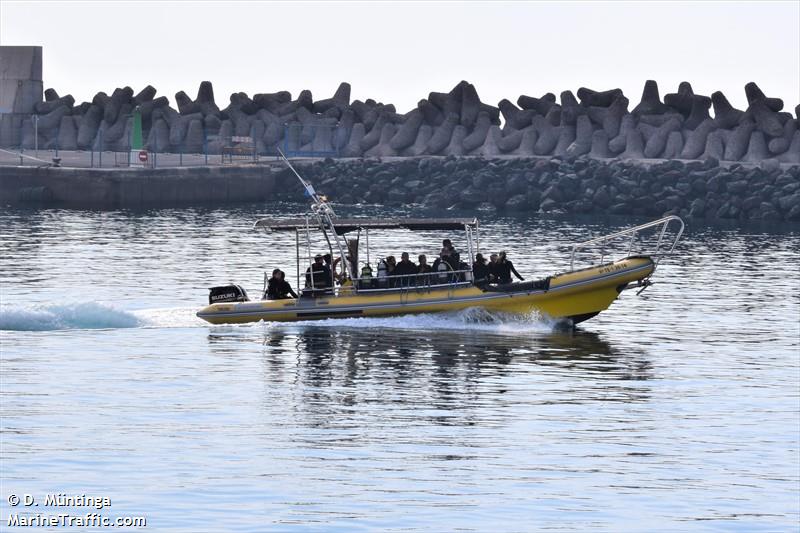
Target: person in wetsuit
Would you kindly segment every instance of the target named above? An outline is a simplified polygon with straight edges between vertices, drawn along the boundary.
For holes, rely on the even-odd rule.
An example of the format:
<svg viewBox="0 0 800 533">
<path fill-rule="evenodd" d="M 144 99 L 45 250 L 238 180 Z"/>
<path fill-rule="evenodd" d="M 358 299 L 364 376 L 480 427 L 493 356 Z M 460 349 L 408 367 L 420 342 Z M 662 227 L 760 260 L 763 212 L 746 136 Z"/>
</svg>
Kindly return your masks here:
<svg viewBox="0 0 800 533">
<path fill-rule="evenodd" d="M 498 260 L 498 254 L 494 253 L 490 255 L 490 260 L 487 266 L 488 278 L 489 283 L 498 283 L 500 274 Z"/>
<path fill-rule="evenodd" d="M 272 276 L 268 281 L 268 286 L 263 299 L 272 300 L 287 299 L 291 297 L 296 299 L 298 296 L 292 289 L 289 283 L 285 279 L 285 273 L 279 269 L 274 269 L 272 275 Z"/>
<path fill-rule="evenodd" d="M 512 262 L 508 260 L 505 250 L 499 253 L 498 262 L 498 267 L 499 279 L 498 283 L 503 284 L 511 283 L 512 279 L 511 276 L 512 272 L 520 281 L 524 281 L 524 279 L 515 269 Z"/>
<path fill-rule="evenodd" d="M 327 288 L 332 286 L 331 271 L 325 265 L 323 261 L 323 256 L 318 254 L 315 258 L 314 263 L 306 270 L 306 288 L 309 289 L 313 288 L 317 290 Z"/>
<path fill-rule="evenodd" d="M 460 255 L 453 245 L 450 239 L 444 239 L 442 248 L 440 252 L 440 258 L 448 264 L 452 270 L 459 270 L 460 260 Z"/>
<path fill-rule="evenodd" d="M 489 274 L 489 268 L 486 263 L 486 261 L 481 253 L 477 253 L 475 257 L 475 261 L 472 266 L 473 278 L 475 284 L 484 284 L 488 282 Z"/>
<path fill-rule="evenodd" d="M 410 261 L 408 252 L 403 252 L 401 255 L 401 260 L 395 267 L 391 274 L 393 276 L 412 276 L 417 274 L 417 265 Z M 402 286 L 414 285 L 416 282 L 416 277 L 405 277 L 397 279 L 397 285 Z"/>
<path fill-rule="evenodd" d="M 326 283 L 326 288 L 334 286 L 335 282 L 335 278 L 333 270 L 334 266 L 333 267 L 332 257 L 330 253 L 326 253 L 323 257 L 324 264 L 329 274 L 329 279 Z"/>
</svg>

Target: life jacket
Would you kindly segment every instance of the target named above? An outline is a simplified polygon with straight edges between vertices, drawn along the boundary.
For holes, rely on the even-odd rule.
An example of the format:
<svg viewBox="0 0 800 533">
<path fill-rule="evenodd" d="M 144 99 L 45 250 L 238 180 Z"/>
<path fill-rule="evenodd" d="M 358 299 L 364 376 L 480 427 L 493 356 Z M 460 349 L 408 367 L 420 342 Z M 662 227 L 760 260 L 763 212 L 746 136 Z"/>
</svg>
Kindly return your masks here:
<svg viewBox="0 0 800 533">
<path fill-rule="evenodd" d="M 378 263 L 377 272 L 377 277 L 379 278 L 383 278 L 387 277 L 388 273 L 387 272 L 387 265 L 385 261 L 386 260 L 381 259 Z"/>
<path fill-rule="evenodd" d="M 370 266 L 369 265 L 365 265 L 361 270 L 361 278 L 372 278 L 372 270 Z"/>
<path fill-rule="evenodd" d="M 446 282 L 448 277 L 446 273 L 452 269 L 446 261 L 442 261 L 436 266 L 436 270 L 439 274 L 438 273 L 437 277 L 440 282 Z"/>
</svg>

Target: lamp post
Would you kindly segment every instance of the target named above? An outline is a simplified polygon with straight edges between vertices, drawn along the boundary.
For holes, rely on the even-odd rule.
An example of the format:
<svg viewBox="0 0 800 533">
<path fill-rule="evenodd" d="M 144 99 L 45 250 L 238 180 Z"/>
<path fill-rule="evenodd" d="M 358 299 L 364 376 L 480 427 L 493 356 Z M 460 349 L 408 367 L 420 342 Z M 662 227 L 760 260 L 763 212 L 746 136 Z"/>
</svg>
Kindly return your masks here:
<svg viewBox="0 0 800 533">
<path fill-rule="evenodd" d="M 142 120 L 140 107 L 138 105 L 133 111 L 132 117 L 133 119 L 130 142 L 129 165 L 135 167 L 144 167 L 148 160 L 148 153 L 143 148 Z"/>
<path fill-rule="evenodd" d="M 38 126 L 39 116 L 35 114 L 34 114 L 32 118 L 33 118 L 34 128 L 34 136 L 35 154 L 38 159 Z"/>
</svg>

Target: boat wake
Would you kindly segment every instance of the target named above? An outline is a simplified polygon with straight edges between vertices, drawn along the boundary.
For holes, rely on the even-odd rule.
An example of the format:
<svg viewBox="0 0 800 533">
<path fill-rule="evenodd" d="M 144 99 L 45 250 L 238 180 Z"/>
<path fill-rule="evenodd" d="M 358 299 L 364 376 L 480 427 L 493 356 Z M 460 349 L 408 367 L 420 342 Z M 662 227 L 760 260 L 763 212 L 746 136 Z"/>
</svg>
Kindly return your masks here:
<svg viewBox="0 0 800 533">
<path fill-rule="evenodd" d="M 477 331 L 505 334 L 538 333 L 551 332 L 560 326 L 560 322 L 535 313 L 520 315 L 489 311 L 481 308 L 470 308 L 459 312 L 428 314 L 419 314 L 377 318 L 341 318 L 316 321 L 303 321 L 290 323 L 267 322 L 263 325 L 274 329 L 292 327 L 347 328 L 372 330 L 377 329 L 410 330 L 444 330 Z"/>
<path fill-rule="evenodd" d="M 45 331 L 79 329 L 110 329 L 139 327 L 141 323 L 139 318 L 135 314 L 108 305 L 95 302 L 85 302 L 56 305 L 35 305 L 27 307 L 16 307 L 6 306 L 0 307 L 0 330 L 23 331 Z"/>
<path fill-rule="evenodd" d="M 550 332 L 559 326 L 559 322 L 534 314 L 524 316 L 488 311 L 477 307 L 450 313 L 405 315 L 379 318 L 334 318 L 316 321 L 302 321 L 289 323 L 267 322 L 215 326 L 208 324 L 195 316 L 196 307 L 187 307 L 125 310 L 110 304 L 95 302 L 79 302 L 56 305 L 41 304 L 22 307 L 0 306 L 0 330 L 13 331 L 36 331 L 85 330 L 135 328 L 182 328 L 197 327 L 224 328 L 236 330 L 254 328 L 292 330 L 308 328 L 341 328 L 371 330 L 382 329 L 405 330 L 449 330 L 476 331 L 513 334 Z"/>
<path fill-rule="evenodd" d="M 21 307 L 11 306 L 0 306 L 0 330 L 13 331 L 46 331 L 96 329 L 115 329 L 145 327 L 196 327 L 206 324 L 195 316 L 196 309 L 192 307 L 137 310 L 133 311 L 121 309 L 113 305 L 96 302 L 78 302 L 56 305 L 41 304 Z"/>
</svg>

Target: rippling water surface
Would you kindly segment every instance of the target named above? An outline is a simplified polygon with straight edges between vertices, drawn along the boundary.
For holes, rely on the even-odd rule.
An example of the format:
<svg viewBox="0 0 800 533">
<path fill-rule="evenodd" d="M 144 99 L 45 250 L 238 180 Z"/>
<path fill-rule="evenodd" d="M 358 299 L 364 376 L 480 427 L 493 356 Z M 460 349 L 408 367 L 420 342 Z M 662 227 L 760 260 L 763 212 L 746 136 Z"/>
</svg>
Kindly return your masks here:
<svg viewBox="0 0 800 533">
<path fill-rule="evenodd" d="M 538 319 L 506 319 L 472 311 L 450 315 L 211 327 L 194 317 L 210 286 L 235 280 L 257 296 L 265 269 L 284 268 L 294 286 L 294 235 L 265 236 L 250 229 L 257 216 L 297 214 L 302 206 L 263 206 L 256 208 L 140 212 L 2 211 L 1 297 L 2 529 L 10 512 L 41 513 L 48 509 L 9 507 L 8 495 L 63 493 L 110 497 L 112 506 L 97 512 L 109 516 L 145 516 L 152 531 L 399 530 L 796 531 L 800 517 L 800 318 L 799 227 L 689 225 L 675 256 L 659 268 L 655 285 L 638 297 L 628 290 L 611 309 L 570 332 Z M 483 250 L 506 249 L 523 276 L 540 277 L 564 269 L 568 262 L 566 244 L 642 222 L 638 219 L 508 218 L 486 215 L 481 230 Z M 401 233 L 369 239 L 378 253 L 434 253 L 443 235 Z M 376 208 L 351 208 L 347 214 L 376 214 Z"/>
</svg>

